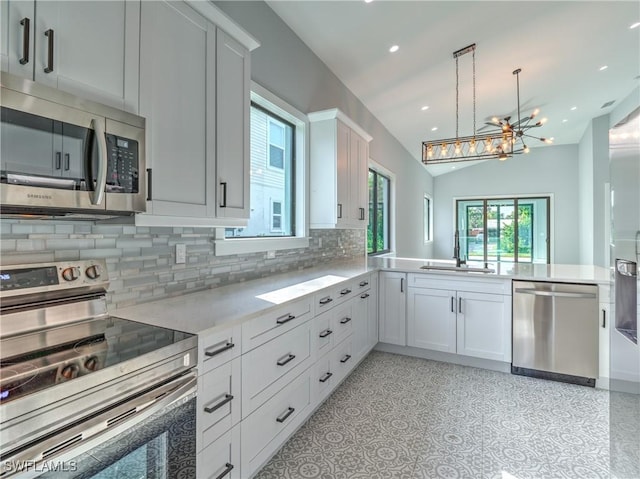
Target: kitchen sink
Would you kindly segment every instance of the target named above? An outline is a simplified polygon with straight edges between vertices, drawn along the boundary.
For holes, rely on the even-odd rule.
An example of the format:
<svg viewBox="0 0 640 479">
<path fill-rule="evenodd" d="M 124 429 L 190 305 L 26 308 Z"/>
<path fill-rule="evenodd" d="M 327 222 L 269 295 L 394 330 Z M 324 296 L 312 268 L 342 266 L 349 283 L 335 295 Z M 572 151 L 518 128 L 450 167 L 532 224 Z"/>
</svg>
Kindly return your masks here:
<svg viewBox="0 0 640 479">
<path fill-rule="evenodd" d="M 493 273 L 496 271 L 494 269 L 481 267 L 477 267 L 462 265 L 461 266 L 449 265 L 443 264 L 445 265 L 424 265 L 420 267 L 420 269 L 431 270 L 462 272 L 488 273 Z"/>
</svg>

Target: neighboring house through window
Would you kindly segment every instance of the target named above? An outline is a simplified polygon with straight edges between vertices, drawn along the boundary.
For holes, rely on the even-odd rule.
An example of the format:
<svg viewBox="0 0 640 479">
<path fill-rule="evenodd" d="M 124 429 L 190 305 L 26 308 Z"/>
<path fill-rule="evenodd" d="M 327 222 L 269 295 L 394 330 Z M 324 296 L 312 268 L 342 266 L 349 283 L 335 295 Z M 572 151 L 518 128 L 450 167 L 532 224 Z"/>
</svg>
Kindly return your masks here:
<svg viewBox="0 0 640 479">
<path fill-rule="evenodd" d="M 282 232 L 282 203 L 278 201 L 272 201 L 271 214 L 271 232 Z"/>
<path fill-rule="evenodd" d="M 269 158 L 268 163 L 271 168 L 284 169 L 285 165 L 285 146 L 286 144 L 285 137 L 288 132 L 286 130 L 286 125 L 276 120 L 272 117 L 268 117 L 268 123 L 269 127 L 268 132 L 268 142 L 269 146 L 268 153 Z"/>
</svg>

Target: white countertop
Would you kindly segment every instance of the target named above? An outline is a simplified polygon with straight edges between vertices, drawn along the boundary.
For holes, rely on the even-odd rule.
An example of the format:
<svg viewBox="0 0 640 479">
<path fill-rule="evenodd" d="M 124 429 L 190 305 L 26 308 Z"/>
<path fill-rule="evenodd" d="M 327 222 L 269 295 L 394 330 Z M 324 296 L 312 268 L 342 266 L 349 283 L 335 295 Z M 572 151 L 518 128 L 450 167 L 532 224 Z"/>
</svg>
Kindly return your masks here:
<svg viewBox="0 0 640 479">
<path fill-rule="evenodd" d="M 110 312 L 113 316 L 192 333 L 210 332 L 216 329 L 228 327 L 267 313 L 285 302 L 313 294 L 327 287 L 373 271 L 383 270 L 414 273 L 445 275 L 459 277 L 511 279 L 608 284 L 610 279 L 609 269 L 595 266 L 528 264 L 488 264 L 495 271 L 491 273 L 462 272 L 419 269 L 424 264 L 455 265 L 454 261 L 387 257 L 374 257 L 342 262 L 334 262 L 312 268 L 273 275 L 260 279 L 232 284 L 222 287 L 191 293 L 120 309 Z"/>
</svg>

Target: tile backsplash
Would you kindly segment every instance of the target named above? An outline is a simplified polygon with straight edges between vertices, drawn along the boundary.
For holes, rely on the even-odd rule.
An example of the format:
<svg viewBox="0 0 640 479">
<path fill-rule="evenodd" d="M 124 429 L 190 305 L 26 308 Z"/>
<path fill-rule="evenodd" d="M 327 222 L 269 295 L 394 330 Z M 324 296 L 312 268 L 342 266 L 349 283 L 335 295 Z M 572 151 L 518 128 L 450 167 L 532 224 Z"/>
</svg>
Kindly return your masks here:
<svg viewBox="0 0 640 479">
<path fill-rule="evenodd" d="M 0 221 L 0 264 L 18 264 L 83 259 L 105 258 L 109 271 L 110 285 L 107 299 L 111 309 L 131 305 L 180 294 L 258 278 L 284 272 L 303 269 L 327 261 L 363 257 L 365 253 L 366 230 L 311 230 L 309 247 L 278 251 L 274 259 L 267 259 L 266 252 L 223 256 L 214 256 L 213 229 L 182 227 L 140 227 L 124 225 L 77 222 L 4 220 Z M 185 264 L 175 264 L 175 245 L 179 243 L 186 244 L 187 255 Z"/>
</svg>

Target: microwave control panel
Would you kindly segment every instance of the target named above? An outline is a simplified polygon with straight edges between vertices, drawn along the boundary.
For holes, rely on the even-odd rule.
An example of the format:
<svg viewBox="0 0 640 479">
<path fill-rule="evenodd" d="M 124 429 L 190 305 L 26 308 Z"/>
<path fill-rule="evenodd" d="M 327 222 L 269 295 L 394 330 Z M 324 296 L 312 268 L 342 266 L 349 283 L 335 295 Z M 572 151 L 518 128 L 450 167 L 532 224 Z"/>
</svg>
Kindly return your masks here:
<svg viewBox="0 0 640 479">
<path fill-rule="evenodd" d="M 106 191 L 112 193 L 138 193 L 139 189 L 139 166 L 138 145 L 137 141 L 106 133 L 108 162 L 107 173 Z"/>
</svg>

